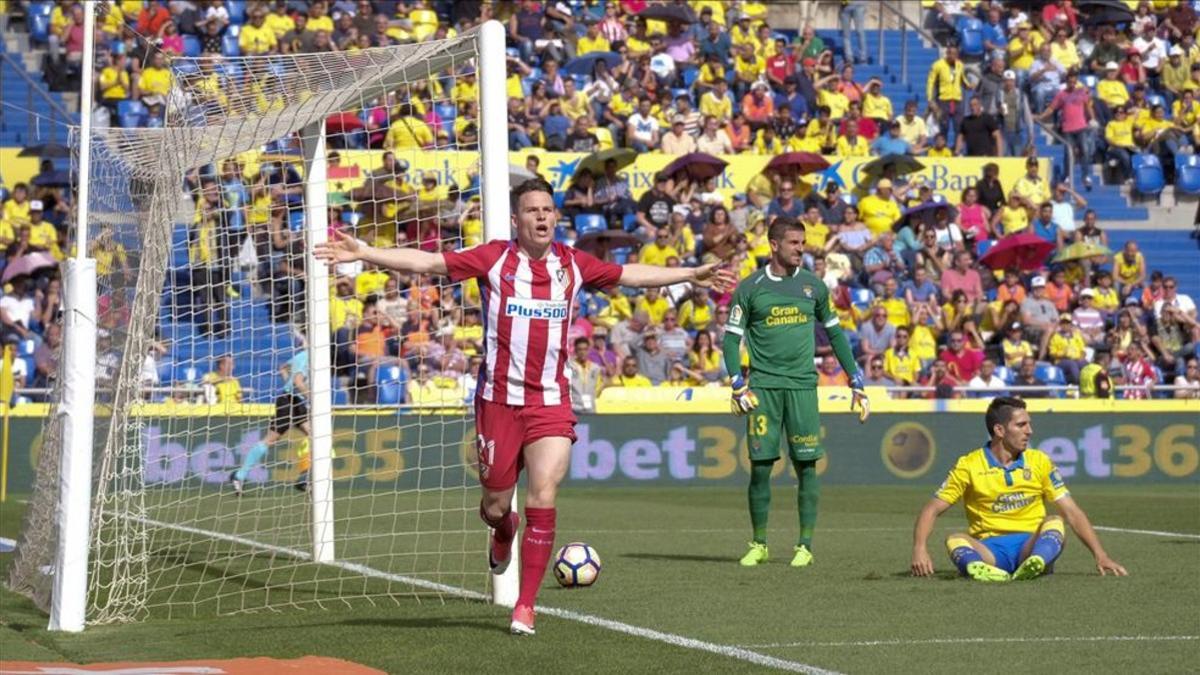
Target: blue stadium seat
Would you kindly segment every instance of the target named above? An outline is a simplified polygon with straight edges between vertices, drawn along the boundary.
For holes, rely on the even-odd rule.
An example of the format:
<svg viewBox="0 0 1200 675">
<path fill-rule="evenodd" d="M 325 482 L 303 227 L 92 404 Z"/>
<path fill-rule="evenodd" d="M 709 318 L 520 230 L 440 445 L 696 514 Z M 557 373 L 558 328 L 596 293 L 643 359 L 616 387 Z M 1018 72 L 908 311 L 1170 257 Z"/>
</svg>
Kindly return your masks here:
<svg viewBox="0 0 1200 675">
<path fill-rule="evenodd" d="M 237 36 L 228 33 L 222 37 L 222 55 L 229 57 L 233 57 L 240 56 L 240 47 Z"/>
<path fill-rule="evenodd" d="M 621 247 L 619 248 L 615 248 L 610 251 L 613 262 L 620 265 L 625 265 L 629 257 L 633 250 L 631 247 Z"/>
<path fill-rule="evenodd" d="M 568 242 L 568 226 L 562 223 L 556 224 L 555 233 L 555 241 L 562 243 Z"/>
<path fill-rule="evenodd" d="M 345 389 L 335 386 L 332 392 L 332 405 L 339 406 L 349 405 L 349 394 Z"/>
<path fill-rule="evenodd" d="M 225 4 L 226 9 L 230 19 L 231 24 L 240 26 L 246 22 L 247 8 L 247 0 L 228 0 Z"/>
<path fill-rule="evenodd" d="M 874 299 L 874 293 L 868 288 L 856 288 L 851 291 L 851 296 L 853 305 L 860 310 L 865 309 L 869 306 Z"/>
<path fill-rule="evenodd" d="M 1081 83 L 1089 89 L 1093 91 L 1096 89 L 1097 81 L 1096 75 L 1092 74 L 1084 74 L 1080 78 Z"/>
<path fill-rule="evenodd" d="M 305 224 L 304 211 L 299 209 L 295 209 L 288 212 L 289 229 L 293 232 L 300 232 L 304 230 Z"/>
<path fill-rule="evenodd" d="M 984 49 L 982 33 L 982 21 L 972 18 L 967 18 L 958 23 L 957 33 L 961 53 L 965 56 L 972 57 L 978 57 L 984 55 Z"/>
<path fill-rule="evenodd" d="M 849 206 L 857 207 L 859 200 L 858 196 L 856 194 L 849 192 L 845 192 L 839 197 L 843 202 Z"/>
<path fill-rule="evenodd" d="M 1067 384 L 1065 377 L 1062 370 L 1056 366 L 1043 362 L 1039 362 L 1035 369 L 1035 377 L 1039 380 L 1048 385 L 1054 385 L 1063 386 Z M 1059 390 L 1050 392 L 1050 396 L 1054 398 L 1062 398 L 1064 394 L 1062 390 Z"/>
<path fill-rule="evenodd" d="M 691 88 L 694 82 L 698 79 L 699 69 L 694 66 L 687 66 L 682 71 L 682 77 L 685 87 Z"/>
<path fill-rule="evenodd" d="M 50 22 L 49 15 L 32 14 L 28 17 L 30 38 L 31 42 L 35 44 L 45 44 L 48 42 Z"/>
<path fill-rule="evenodd" d="M 1176 165 L 1175 184 L 1176 190 L 1189 194 L 1200 194 L 1200 156 L 1193 154 L 1178 154 L 1175 159 Z"/>
<path fill-rule="evenodd" d="M 148 111 L 145 105 L 139 101 L 133 100 L 120 100 L 117 105 L 117 112 L 119 116 L 128 115 L 145 115 Z"/>
<path fill-rule="evenodd" d="M 591 233 L 604 232 L 607 228 L 607 224 L 603 216 L 592 214 L 580 214 L 575 217 L 574 224 L 577 236 L 581 237 L 586 234 Z"/>
<path fill-rule="evenodd" d="M 1163 168 L 1157 155 L 1146 153 L 1134 154 L 1132 162 L 1134 177 L 1134 188 L 1137 192 L 1148 195 L 1157 195 L 1165 188 L 1165 178 Z"/>
<path fill-rule="evenodd" d="M 985 253 L 993 246 L 997 243 L 996 240 L 983 240 L 976 243 L 976 253 L 977 257 L 981 257 Z"/>
<path fill-rule="evenodd" d="M 202 45 L 200 40 L 197 36 L 189 34 L 182 35 L 183 47 L 183 56 L 193 58 L 200 56 L 202 49 Z"/>
<path fill-rule="evenodd" d="M 191 76 L 199 73 L 199 66 L 193 61 L 185 59 L 179 59 L 172 62 L 171 68 L 175 75 L 181 77 Z"/>
<path fill-rule="evenodd" d="M 1012 384 L 1014 375 L 1013 371 L 1006 366 L 997 366 L 995 370 L 995 375 L 1008 384 Z"/>
<path fill-rule="evenodd" d="M 451 102 L 440 102 L 436 104 L 435 109 L 436 114 L 448 125 L 452 126 L 452 122 L 456 119 L 457 111 L 455 104 Z"/>
<path fill-rule="evenodd" d="M 565 200 L 565 192 L 561 191 L 557 191 L 553 193 L 553 199 L 555 207 L 560 210 L 564 208 Z"/>
<path fill-rule="evenodd" d="M 634 232 L 638 226 L 636 214 L 624 214 L 622 221 L 623 229 L 627 232 Z"/>
<path fill-rule="evenodd" d="M 43 16 L 49 18 L 53 12 L 54 2 L 42 0 L 29 3 L 28 12 L 28 16 Z"/>
<path fill-rule="evenodd" d="M 407 381 L 404 371 L 399 366 L 389 366 L 378 371 L 376 384 L 377 394 L 377 403 L 381 405 L 398 405 L 404 403 L 405 397 L 405 388 Z"/>
</svg>

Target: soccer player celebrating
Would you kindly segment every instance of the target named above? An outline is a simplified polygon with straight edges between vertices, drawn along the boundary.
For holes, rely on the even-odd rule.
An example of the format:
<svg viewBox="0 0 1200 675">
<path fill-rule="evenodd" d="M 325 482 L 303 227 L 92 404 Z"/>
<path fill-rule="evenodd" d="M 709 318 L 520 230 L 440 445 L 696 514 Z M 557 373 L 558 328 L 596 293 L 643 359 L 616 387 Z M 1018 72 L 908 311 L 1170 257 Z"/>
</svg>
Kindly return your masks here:
<svg viewBox="0 0 1200 675">
<path fill-rule="evenodd" d="M 231 474 L 230 479 L 235 494 L 240 497 L 243 493 L 244 483 L 253 467 L 263 461 L 270 447 L 293 427 L 298 427 L 305 434 L 298 451 L 300 476 L 295 485 L 296 489 L 303 492 L 307 489 L 307 476 L 311 460 L 309 453 L 309 440 L 310 434 L 309 413 L 306 401 L 309 392 L 307 379 L 309 358 L 307 347 L 303 347 L 279 370 L 284 382 L 284 392 L 276 398 L 274 414 L 266 438 L 252 446 L 243 459 L 242 466 Z"/>
<path fill-rule="evenodd" d="M 805 241 L 804 224 L 786 215 L 775 220 L 767 231 L 771 255 L 769 264 L 741 282 L 734 293 L 722 347 L 725 365 L 732 378 L 732 411 L 738 415 L 748 415 L 748 442 L 751 464 L 749 507 L 754 537 L 739 564 L 752 567 L 768 560 L 767 526 L 771 493 L 770 479 L 774 463 L 779 457 L 781 427 L 785 429 L 789 452 L 798 480 L 800 536 L 790 565 L 804 568 L 813 562 L 812 543 L 819 498 L 819 481 L 815 463 L 823 456 L 816 385 L 814 321 L 823 324 L 837 359 L 851 380 L 852 408 L 860 408 L 860 422 L 869 416 L 869 402 L 864 392 L 863 378 L 831 303 L 828 288 L 821 279 L 801 267 Z M 740 345 L 744 337 L 750 357 L 749 379 L 742 375 Z"/>
<path fill-rule="evenodd" d="M 694 268 L 671 268 L 632 264 L 620 267 L 553 240 L 557 218 L 552 187 L 542 179 L 530 179 L 512 190 L 514 241 L 495 241 L 462 251 L 431 253 L 409 248 L 381 250 L 364 245 L 338 231 L 331 242 L 315 249 L 316 256 L 332 264 L 362 260 L 393 270 L 448 276 L 456 283 L 471 278 L 479 279 L 485 322 L 486 357 L 482 365 L 475 403 L 479 475 L 483 490 L 481 517 L 493 530 L 488 562 L 494 575 L 507 569 L 519 519 L 511 509 L 512 494 L 522 467 L 528 471 L 519 596 L 512 615 L 511 630 L 514 634 L 534 634 L 534 603 L 551 554 L 555 534 L 557 489 L 568 468 L 576 419 L 571 408 L 566 372 L 569 350 L 567 345 L 568 325 L 578 290 L 585 287 L 606 288 L 614 286 L 659 287 L 685 282 L 724 291 L 733 286 L 733 274 L 712 264 Z"/>
<path fill-rule="evenodd" d="M 1045 453 L 1027 446 L 1033 431 L 1024 400 L 999 396 L 991 401 L 985 416 L 990 440 L 985 446 L 960 457 L 944 482 L 920 513 L 915 524 L 911 569 L 913 576 L 931 576 L 935 569 L 925 546 L 937 518 L 961 498 L 965 506 L 969 534 L 957 533 L 948 536 L 945 543 L 950 557 L 961 573 L 984 583 L 1034 579 L 1050 568 L 1063 550 L 1065 539 L 1064 519 L 1093 554 L 1099 574 L 1125 576 L 1128 571 L 1108 556 L 1084 511 L 1072 500 L 1057 468 Z M 1047 516 L 1045 501 L 1053 501 L 1062 516 Z"/>
</svg>

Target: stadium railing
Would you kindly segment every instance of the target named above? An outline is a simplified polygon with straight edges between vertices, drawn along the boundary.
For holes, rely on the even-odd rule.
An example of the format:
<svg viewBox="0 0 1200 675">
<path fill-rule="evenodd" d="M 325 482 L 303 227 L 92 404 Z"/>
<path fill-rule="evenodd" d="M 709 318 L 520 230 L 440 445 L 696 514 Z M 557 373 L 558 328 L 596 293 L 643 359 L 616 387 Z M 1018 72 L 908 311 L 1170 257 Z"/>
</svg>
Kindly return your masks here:
<svg viewBox="0 0 1200 675">
<path fill-rule="evenodd" d="M 38 131 L 35 138 L 25 139 L 25 145 L 32 145 L 49 142 L 67 142 L 68 127 L 75 122 L 75 117 L 47 94 L 44 84 L 34 80 L 26 70 L 24 65 L 6 52 L 0 51 L 0 63 L 4 64 L 24 82 L 25 99 L 23 107 L 18 107 L 12 100 L 6 100 L 4 115 L 26 115 L 26 128 Z"/>
</svg>

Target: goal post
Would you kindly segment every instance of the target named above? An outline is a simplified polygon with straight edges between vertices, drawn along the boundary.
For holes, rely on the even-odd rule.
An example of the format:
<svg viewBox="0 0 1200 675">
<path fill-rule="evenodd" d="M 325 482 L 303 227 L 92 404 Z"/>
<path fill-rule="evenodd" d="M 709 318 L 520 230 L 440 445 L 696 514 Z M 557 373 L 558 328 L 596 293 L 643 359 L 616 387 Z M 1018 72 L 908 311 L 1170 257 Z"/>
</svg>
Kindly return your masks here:
<svg viewBox="0 0 1200 675">
<path fill-rule="evenodd" d="M 152 128 L 95 128 L 91 143 L 75 132 L 82 199 L 78 255 L 96 258 L 91 335 L 68 316 L 65 341 L 85 340 L 97 405 L 84 465 L 66 452 L 72 431 L 48 421 L 36 480 L 8 583 L 44 609 L 68 607 L 54 627 L 75 630 L 91 624 L 290 608 L 475 599 L 511 604 L 517 595 L 516 566 L 497 579 L 486 570 L 486 531 L 479 521 L 469 366 L 480 357 L 479 289 L 472 284 L 398 274 L 359 264 L 325 267 L 311 253 L 336 228 L 374 244 L 450 250 L 509 236 L 505 30 L 494 20 L 449 38 L 339 52 L 172 60 L 171 93 L 148 105 L 163 124 Z M 52 409 L 89 392 L 65 361 L 50 398 Z M 83 526 L 61 527 L 56 515 L 80 501 L 87 508 Z M 83 555 L 83 575 L 68 574 L 61 550 Z"/>
</svg>

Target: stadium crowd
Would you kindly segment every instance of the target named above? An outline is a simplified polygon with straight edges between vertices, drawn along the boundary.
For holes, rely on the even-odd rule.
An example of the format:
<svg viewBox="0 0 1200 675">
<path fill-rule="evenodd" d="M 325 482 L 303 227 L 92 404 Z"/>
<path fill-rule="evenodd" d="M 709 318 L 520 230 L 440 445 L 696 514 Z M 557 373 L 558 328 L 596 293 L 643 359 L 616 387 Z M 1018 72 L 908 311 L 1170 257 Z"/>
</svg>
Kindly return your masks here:
<svg viewBox="0 0 1200 675">
<path fill-rule="evenodd" d="M 1148 265 L 1135 241 L 1109 242 L 1083 194 L 1041 172 L 1032 145 L 1035 120 L 1052 123 L 1083 157 L 1105 159 L 1117 179 L 1129 178 L 1132 152 L 1150 152 L 1171 160 L 1200 139 L 1200 47 L 1195 46 L 1196 15 L 1189 3 L 1139 3 L 1129 24 L 1085 26 L 1068 0 L 1040 3 L 938 2 L 929 11 L 933 29 L 957 36 L 963 17 L 981 22 L 986 53 L 981 65 L 965 64 L 952 41 L 929 73 L 926 110 L 915 101 L 890 101 L 878 80 L 858 81 L 850 27 L 863 2 L 838 3 L 847 28 L 838 54 L 806 25 L 789 41 L 768 24 L 766 3 L 698 0 L 668 4 L 695 15 L 695 22 L 646 18 L 646 2 L 377 2 L 212 2 L 115 2 L 98 23 L 109 53 L 97 63 L 97 91 L 111 124 L 160 125 L 174 78 L 173 56 L 206 56 L 192 81 L 222 89 L 218 65 L 225 56 L 346 51 L 448 37 L 493 17 L 508 24 L 509 147 L 592 152 L 621 147 L 673 155 L 808 152 L 828 155 L 1029 156 L 1028 173 L 1004 186 L 992 164 L 954 207 L 918 179 L 893 174 L 849 190 L 808 184 L 801 175 L 773 171 L 727 203 L 711 182 L 664 174 L 636 201 L 616 163 L 577 173 L 562 198 L 565 240 L 578 216 L 600 216 L 612 229 L 630 229 L 638 245 L 596 249 L 597 254 L 664 266 L 723 260 L 747 276 L 770 255 L 766 232 L 775 218 L 788 215 L 806 222 L 806 266 L 825 279 L 871 384 L 892 387 L 892 395 L 946 398 L 1011 390 L 1026 396 L 1062 395 L 1054 386 L 1075 386 L 1082 395 L 1143 398 L 1161 384 L 1178 384 L 1174 396 L 1200 397 L 1196 304 Z M 358 188 L 333 195 L 329 221 L 378 243 L 454 249 L 482 240 L 477 186 L 440 185 L 430 174 L 413 184 L 404 154 L 431 148 L 473 149 L 478 138 L 475 70 L 466 66 L 450 77 L 413 83 L 351 114 L 362 122 L 330 132 L 334 147 L 383 149 L 383 162 Z M 408 403 L 463 399 L 482 348 L 478 290 L 356 265 L 335 269 L 331 307 L 336 374 L 358 403 L 378 401 L 381 381 L 400 370 Z M 303 187 L 294 161 L 282 156 L 260 162 L 254 172 L 235 158 L 187 177 L 197 208 L 188 243 L 196 323 L 215 336 L 229 332 L 229 306 L 245 293 L 269 298 L 275 322 L 302 323 L 304 306 Z M 727 380 L 718 352 L 729 299 L 685 286 L 651 290 L 612 289 L 581 295 L 571 327 L 573 400 L 585 411 L 604 387 L 719 384 Z M 50 341 L 51 274 L 20 278 L 0 301 L 3 340 L 43 350 Z M 1073 245 L 1112 246 L 1116 251 L 1037 269 L 992 270 L 979 262 L 982 253 L 1007 238 L 1033 233 L 1061 251 Z M 46 79 L 56 87 L 78 76 L 82 14 L 77 3 L 56 2 L 51 17 Z M 4 204 L 0 241 L 10 262 L 51 235 L 34 221 L 34 196 L 18 185 Z M 241 394 L 230 356 L 207 377 L 209 400 L 232 400 Z M 818 327 L 821 385 L 846 382 Z M 102 236 L 91 244 L 112 272 L 126 257 Z M 60 226 L 49 254 L 61 259 L 66 242 Z M 1083 187 L 1091 187 L 1091 162 L 1079 162 Z M 53 377 L 39 363 L 28 384 Z M 527 170 L 539 173 L 538 157 L 530 154 Z M 239 267 L 256 281 L 239 285 Z M 159 342 L 147 359 L 170 351 Z M 66 213 L 61 189 L 53 208 Z"/>
</svg>

